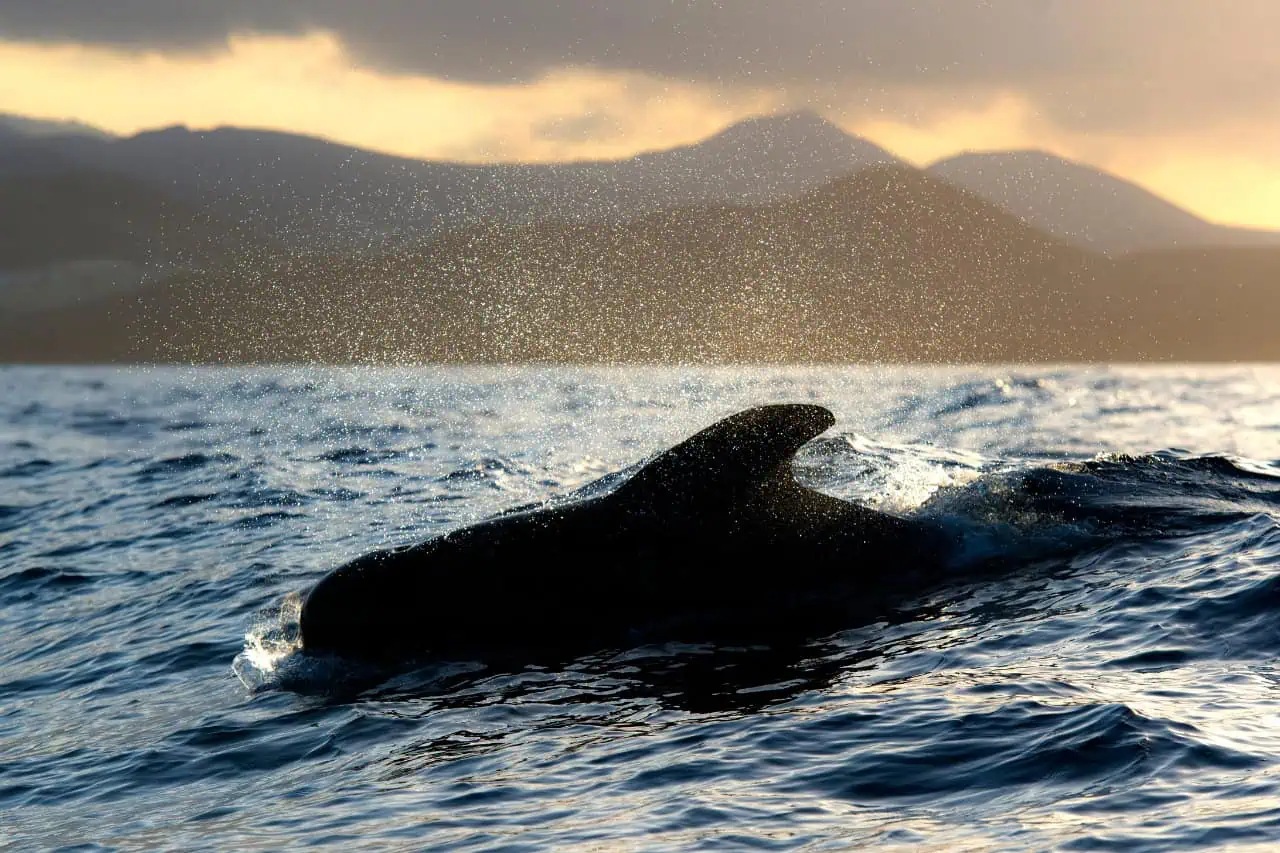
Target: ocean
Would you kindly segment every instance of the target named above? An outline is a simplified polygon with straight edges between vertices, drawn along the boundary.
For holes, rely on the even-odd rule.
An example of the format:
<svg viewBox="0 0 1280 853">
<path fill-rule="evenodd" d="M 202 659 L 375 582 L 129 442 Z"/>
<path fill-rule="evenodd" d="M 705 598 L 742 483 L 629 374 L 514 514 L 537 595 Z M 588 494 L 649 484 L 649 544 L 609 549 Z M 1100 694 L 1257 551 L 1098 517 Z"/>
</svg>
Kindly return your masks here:
<svg viewBox="0 0 1280 853">
<path fill-rule="evenodd" d="M 848 850 L 1166 850 L 1280 848 L 1280 366 L 1133 367 L 349 368 L 0 368 L 0 850 Z M 787 648 L 671 644 L 602 650 L 565 662 L 496 669 L 477 662 L 426 662 L 372 678 L 355 664 L 311 659 L 296 648 L 297 595 L 337 565 L 376 548 L 419 541 L 511 506 L 544 500 L 624 469 L 739 408 L 774 401 L 821 402 L 837 414 L 838 425 L 799 453 L 797 479 L 829 494 L 944 524 L 961 542 L 944 582 L 876 618 Z M 482 599 L 423 605 L 484 608 Z"/>
</svg>

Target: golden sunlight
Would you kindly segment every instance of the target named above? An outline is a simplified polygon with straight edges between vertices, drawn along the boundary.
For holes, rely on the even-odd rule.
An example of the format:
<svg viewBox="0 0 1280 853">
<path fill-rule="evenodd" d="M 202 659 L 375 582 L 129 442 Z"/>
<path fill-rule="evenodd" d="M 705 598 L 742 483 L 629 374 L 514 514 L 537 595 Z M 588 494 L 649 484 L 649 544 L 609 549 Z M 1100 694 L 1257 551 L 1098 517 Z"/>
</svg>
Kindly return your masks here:
<svg viewBox="0 0 1280 853">
<path fill-rule="evenodd" d="M 224 52 L 195 56 L 136 53 L 74 45 L 0 44 L 0 111 L 53 120 L 71 116 L 120 135 L 177 123 L 197 128 L 232 125 L 307 134 L 389 153 L 433 159 L 546 162 L 573 159 L 609 159 L 696 142 L 737 120 L 775 108 L 777 100 L 765 92 L 739 92 L 729 95 L 702 87 L 629 74 L 566 70 L 553 73 L 531 84 L 489 86 L 375 72 L 355 65 L 332 34 L 317 32 L 301 38 L 233 37 Z"/>
</svg>

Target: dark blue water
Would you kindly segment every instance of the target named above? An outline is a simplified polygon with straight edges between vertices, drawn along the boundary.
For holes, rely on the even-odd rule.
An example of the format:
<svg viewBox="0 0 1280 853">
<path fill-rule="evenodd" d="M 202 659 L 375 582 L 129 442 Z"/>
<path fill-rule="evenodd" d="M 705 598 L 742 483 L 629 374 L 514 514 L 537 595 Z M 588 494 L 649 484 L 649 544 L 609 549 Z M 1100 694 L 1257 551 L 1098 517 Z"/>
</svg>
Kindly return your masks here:
<svg viewBox="0 0 1280 853">
<path fill-rule="evenodd" d="M 1159 850 L 1280 846 L 1280 368 L 314 370 L 0 369 L 0 847 L 7 850 L 592 849 Z M 570 490 L 628 465 L 745 405 L 777 400 L 822 402 L 838 413 L 838 426 L 800 453 L 798 477 L 830 494 L 939 519 L 963 537 L 952 581 L 902 604 L 892 616 L 791 648 L 650 647 L 607 651 L 560 666 L 501 672 L 467 664 L 426 666 L 370 684 L 292 649 L 294 594 L 346 559 L 389 544 L 413 542 L 505 508 Z"/>
</svg>

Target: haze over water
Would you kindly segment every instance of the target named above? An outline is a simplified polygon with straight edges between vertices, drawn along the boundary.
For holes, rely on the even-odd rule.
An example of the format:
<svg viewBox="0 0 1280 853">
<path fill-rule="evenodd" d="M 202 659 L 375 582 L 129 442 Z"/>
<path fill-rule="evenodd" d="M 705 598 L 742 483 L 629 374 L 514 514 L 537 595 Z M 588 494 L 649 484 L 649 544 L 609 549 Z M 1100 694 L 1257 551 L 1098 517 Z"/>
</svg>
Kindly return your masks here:
<svg viewBox="0 0 1280 853">
<path fill-rule="evenodd" d="M 1280 368 L 1191 366 L 1154 368 L 294 369 L 0 368 L 0 846 L 10 849 L 410 849 L 809 850 L 855 848 L 943 850 L 1269 848 L 1280 840 L 1276 568 L 1280 553 Z M 506 673 L 468 665 L 420 668 L 370 685 L 359 671 L 291 652 L 288 598 L 346 559 L 389 544 L 414 542 L 512 505 L 545 499 L 624 468 L 744 405 L 781 400 L 822 402 L 838 414 L 838 426 L 800 453 L 799 479 L 833 495 L 941 520 L 964 538 L 954 582 L 879 619 L 793 649 L 656 648 L 605 650 L 589 658 Z M 1004 557 L 1008 569 L 977 579 L 965 567 Z M 470 602 L 424 602 L 425 607 L 484 607 Z"/>
</svg>

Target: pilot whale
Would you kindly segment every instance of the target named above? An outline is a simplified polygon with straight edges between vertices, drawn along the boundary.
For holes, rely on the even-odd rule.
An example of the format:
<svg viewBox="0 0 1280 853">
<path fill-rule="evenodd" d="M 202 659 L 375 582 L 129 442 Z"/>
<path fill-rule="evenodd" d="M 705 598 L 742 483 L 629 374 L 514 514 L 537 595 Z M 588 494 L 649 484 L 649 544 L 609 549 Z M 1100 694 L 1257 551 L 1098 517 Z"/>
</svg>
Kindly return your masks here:
<svg viewBox="0 0 1280 853">
<path fill-rule="evenodd" d="M 429 658 L 467 660 L 536 649 L 593 650 L 662 641 L 748 641 L 782 631 L 838 629 L 851 612 L 879 605 L 889 594 L 914 592 L 936 576 L 946 545 L 944 533 L 927 522 L 884 513 L 800 486 L 792 477 L 793 454 L 835 423 L 830 411 L 814 404 L 762 405 L 727 417 L 650 460 L 616 489 L 595 497 L 509 512 L 416 545 L 370 553 L 330 572 L 306 594 L 299 619 L 303 651 L 377 661 Z"/>
</svg>

